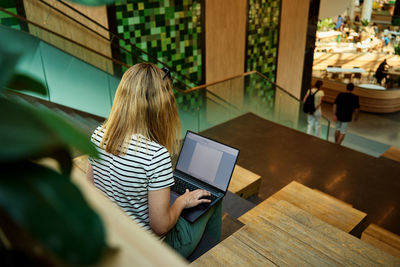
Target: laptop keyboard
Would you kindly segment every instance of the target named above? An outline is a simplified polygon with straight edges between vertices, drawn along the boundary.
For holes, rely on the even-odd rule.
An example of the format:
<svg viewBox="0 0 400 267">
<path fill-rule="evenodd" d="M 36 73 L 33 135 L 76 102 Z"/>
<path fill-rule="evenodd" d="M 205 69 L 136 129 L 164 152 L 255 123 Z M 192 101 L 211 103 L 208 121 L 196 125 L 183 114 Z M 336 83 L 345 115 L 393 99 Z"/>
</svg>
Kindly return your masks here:
<svg viewBox="0 0 400 267">
<path fill-rule="evenodd" d="M 180 179 L 175 179 L 175 184 L 171 187 L 172 191 L 173 191 L 181 195 L 185 193 L 186 189 L 189 189 L 189 191 L 192 191 L 200 188 L 192 184 Z M 217 198 L 216 196 L 211 194 L 210 196 L 205 197 L 203 197 L 211 200 L 211 202 L 215 200 Z"/>
</svg>

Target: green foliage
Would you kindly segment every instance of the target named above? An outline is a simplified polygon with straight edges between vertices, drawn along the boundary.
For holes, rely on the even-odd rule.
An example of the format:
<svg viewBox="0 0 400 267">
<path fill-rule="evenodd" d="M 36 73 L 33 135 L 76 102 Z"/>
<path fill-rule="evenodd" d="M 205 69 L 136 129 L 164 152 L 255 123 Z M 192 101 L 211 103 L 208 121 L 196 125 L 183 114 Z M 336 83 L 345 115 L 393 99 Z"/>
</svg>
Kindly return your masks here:
<svg viewBox="0 0 400 267">
<path fill-rule="evenodd" d="M 396 44 L 398 45 L 394 46 L 394 50 L 396 55 L 400 55 L 400 44 Z"/>
<path fill-rule="evenodd" d="M 369 21 L 370 20 L 365 19 L 361 20 L 361 24 L 364 26 L 368 26 L 369 25 Z"/>
<path fill-rule="evenodd" d="M 71 265 L 96 264 L 106 247 L 104 227 L 99 217 L 88 205 L 77 187 L 70 181 L 69 176 L 72 166 L 71 149 L 75 148 L 85 154 L 97 157 L 97 153 L 87 136 L 79 131 L 49 110 L 35 108 L 26 104 L 10 101 L 4 93 L 8 89 L 28 91 L 43 95 L 47 93 L 46 87 L 34 79 L 24 74 L 14 74 L 15 66 L 18 61 L 19 55 L 5 46 L 0 37 L 0 138 L 2 145 L 0 152 L 0 167 L 2 171 L 0 178 L 0 214 L 8 220 L 0 220 L 0 228 L 11 241 L 14 248 L 19 249 L 26 249 L 25 253 L 31 254 L 33 249 L 22 246 L 32 240 L 64 264 Z M 58 161 L 61 168 L 61 174 L 37 164 L 31 160 L 50 157 Z M 18 229 L 28 235 L 13 235 L 13 229 Z M 11 222 L 11 226 L 4 221 Z"/>
<path fill-rule="evenodd" d="M 10 164 L 1 163 L 2 175 L 0 182 L 0 206 L 16 224 L 28 231 L 42 246 L 56 255 L 65 262 L 71 264 L 92 264 L 98 261 L 105 247 L 104 230 L 101 220 L 86 203 L 77 187 L 71 183 L 69 177 L 28 161 L 21 161 Z"/>
<path fill-rule="evenodd" d="M 317 30 L 320 31 L 326 31 L 333 30 L 335 27 L 335 25 L 332 19 L 333 18 L 326 18 L 321 20 L 320 20 L 317 25 Z"/>
</svg>

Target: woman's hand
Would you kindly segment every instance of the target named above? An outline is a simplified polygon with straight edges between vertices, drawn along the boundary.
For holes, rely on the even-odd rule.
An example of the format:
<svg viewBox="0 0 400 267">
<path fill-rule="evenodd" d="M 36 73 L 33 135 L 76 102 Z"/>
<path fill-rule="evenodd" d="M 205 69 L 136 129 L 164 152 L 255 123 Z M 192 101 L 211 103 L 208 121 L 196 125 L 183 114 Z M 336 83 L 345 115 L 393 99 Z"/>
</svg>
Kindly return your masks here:
<svg viewBox="0 0 400 267">
<path fill-rule="evenodd" d="M 192 191 L 188 191 L 190 190 L 186 189 L 186 193 L 179 197 L 183 199 L 185 204 L 185 208 L 189 208 L 197 206 L 198 204 L 205 203 L 209 203 L 212 201 L 206 198 L 202 198 L 212 195 L 208 191 L 199 189 Z"/>
</svg>

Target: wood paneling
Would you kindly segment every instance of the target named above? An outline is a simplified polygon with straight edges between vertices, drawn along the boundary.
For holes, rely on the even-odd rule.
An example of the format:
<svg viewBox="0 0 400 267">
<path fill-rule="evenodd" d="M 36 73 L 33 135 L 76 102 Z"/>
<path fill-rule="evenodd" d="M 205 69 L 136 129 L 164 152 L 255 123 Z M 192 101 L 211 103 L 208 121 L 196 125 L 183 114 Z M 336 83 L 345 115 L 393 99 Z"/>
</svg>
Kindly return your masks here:
<svg viewBox="0 0 400 267">
<path fill-rule="evenodd" d="M 247 11 L 247 0 L 205 0 L 205 69 L 206 83 L 210 83 L 240 74 L 244 73 L 245 59 L 246 29 Z M 236 106 L 240 107 L 243 99 L 244 79 L 241 78 L 228 81 L 212 86 L 206 88 L 226 101 Z M 233 115 L 234 110 L 225 108 L 207 99 L 207 120 L 215 124 L 218 116 L 227 117 Z"/>
<path fill-rule="evenodd" d="M 93 49 L 103 54 L 111 57 L 111 49 L 109 41 L 101 37 L 44 4 L 36 0 L 24 0 L 25 11 L 27 19 L 77 42 Z M 31 25 L 29 27 L 30 33 L 51 44 L 58 48 L 103 70 L 112 74 L 113 72 L 112 62 L 88 50 L 45 31 Z M 71 10 L 55 0 L 46 0 L 46 2 L 74 18 L 83 24 L 98 32 L 103 36 L 109 39 L 107 31 L 89 21 L 82 16 Z M 108 24 L 106 6 L 98 7 L 86 7 L 74 5 L 76 9 L 90 17 L 95 19 L 100 24 L 107 28 Z"/>
<path fill-rule="evenodd" d="M 309 0 L 282 0 L 279 41 L 277 72 L 277 84 L 295 96 L 300 98 L 303 73 L 304 56 L 306 41 L 308 18 Z"/>
<path fill-rule="evenodd" d="M 380 90 L 368 89 L 355 86 L 353 93 L 359 97 L 360 106 L 360 110 L 365 111 L 379 113 L 390 113 L 400 111 L 400 90 Z M 323 102 L 334 103 L 337 95 L 341 92 L 346 92 L 346 84 L 344 83 L 327 80 L 322 79 L 323 83 L 322 90 L 324 91 L 325 95 L 323 99 Z M 317 78 L 312 78 L 312 85 L 319 79 Z"/>
<path fill-rule="evenodd" d="M 244 73 L 245 57 L 247 7 L 247 0 L 205 0 L 205 53 L 206 61 L 205 65 L 206 73 L 206 83 L 212 82 L 236 75 Z"/>
</svg>

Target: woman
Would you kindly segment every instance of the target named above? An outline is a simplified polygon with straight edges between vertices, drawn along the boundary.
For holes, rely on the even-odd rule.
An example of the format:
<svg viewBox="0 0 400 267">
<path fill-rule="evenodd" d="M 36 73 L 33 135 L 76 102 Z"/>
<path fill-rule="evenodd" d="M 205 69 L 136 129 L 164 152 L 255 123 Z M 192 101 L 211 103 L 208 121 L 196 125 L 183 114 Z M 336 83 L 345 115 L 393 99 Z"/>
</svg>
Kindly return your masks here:
<svg viewBox="0 0 400 267">
<path fill-rule="evenodd" d="M 141 63 L 132 67 L 125 72 L 118 87 L 110 115 L 106 122 L 95 130 L 92 136 L 92 141 L 96 146 L 100 155 L 100 159 L 89 158 L 88 178 L 114 202 L 141 226 L 160 236 L 165 236 L 165 241 L 185 257 L 190 255 L 200 240 L 204 232 L 218 242 L 221 229 L 221 204 L 212 208 L 192 225 L 180 216 L 182 210 L 211 200 L 201 198 L 211 195 L 205 190 L 188 191 L 180 197 L 170 207 L 170 188 L 174 183 L 172 172 L 170 154 L 177 152 L 180 134 L 180 123 L 170 80 L 166 76 L 158 67 L 149 63 Z"/>
<path fill-rule="evenodd" d="M 308 90 L 302 102 L 305 103 L 307 98 L 310 94 L 314 94 L 314 100 L 315 112 L 312 114 L 307 114 L 307 133 L 309 134 L 313 134 L 319 137 L 320 137 L 321 131 L 321 124 L 320 122 L 322 113 L 321 110 L 322 99 L 324 95 L 324 92 L 320 89 L 322 86 L 323 82 L 319 79 L 315 84 L 314 88 Z"/>
</svg>

